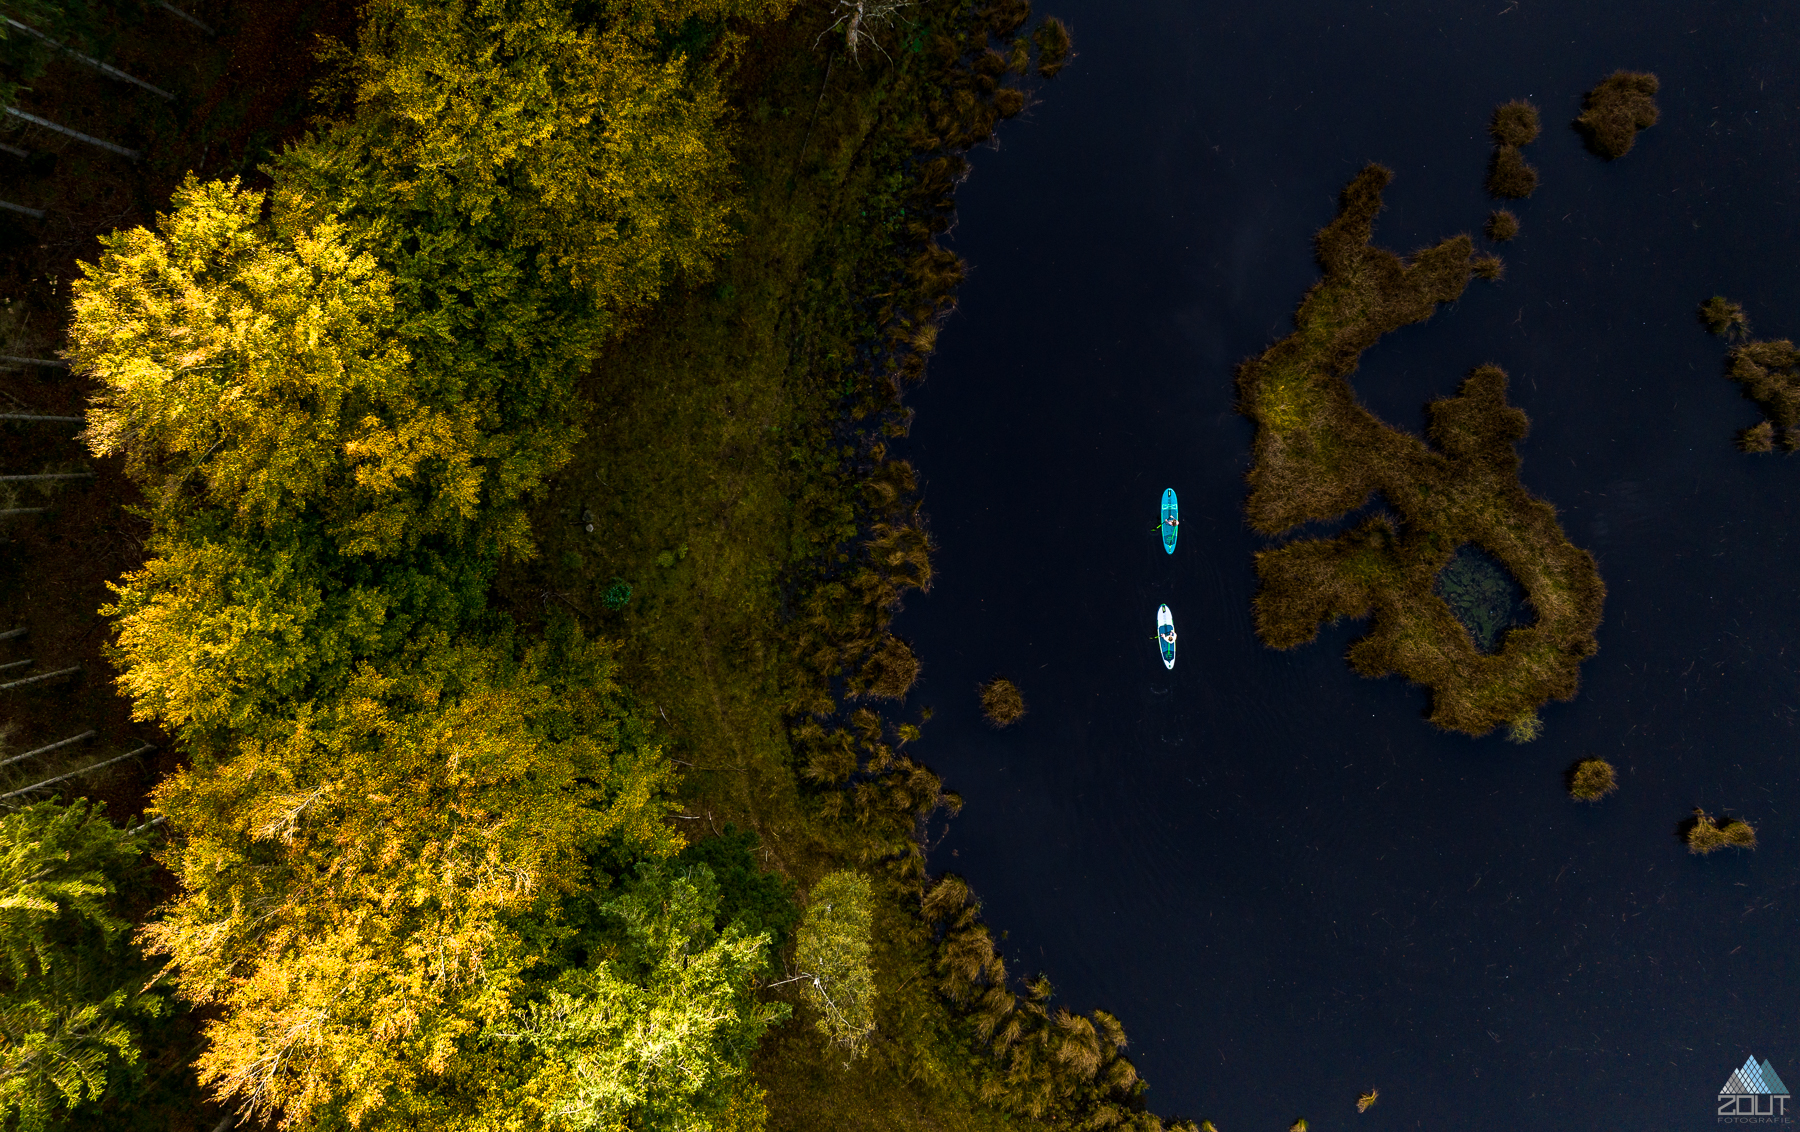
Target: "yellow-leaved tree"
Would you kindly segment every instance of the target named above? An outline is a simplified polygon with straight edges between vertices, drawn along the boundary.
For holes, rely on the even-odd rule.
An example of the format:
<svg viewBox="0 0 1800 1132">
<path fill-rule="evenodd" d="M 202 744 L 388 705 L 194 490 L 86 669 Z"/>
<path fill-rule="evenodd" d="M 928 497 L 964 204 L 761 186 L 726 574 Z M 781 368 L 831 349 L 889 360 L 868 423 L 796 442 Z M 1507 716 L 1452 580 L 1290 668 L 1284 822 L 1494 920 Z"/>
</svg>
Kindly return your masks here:
<svg viewBox="0 0 1800 1132">
<path fill-rule="evenodd" d="M 156 805 L 183 834 L 166 855 L 184 890 L 144 933 L 151 950 L 174 958 L 183 997 L 220 1008 L 198 1069 L 219 1096 L 293 1125 L 331 1112 L 356 1125 L 376 1116 L 417 1118 L 434 1106 L 433 1088 L 458 1077 L 481 1029 L 508 1017 L 532 991 L 527 970 L 551 957 L 559 938 L 553 911 L 584 874 L 584 851 L 604 842 L 629 855 L 665 856 L 681 846 L 664 822 L 670 767 L 660 753 L 619 721 L 608 648 L 570 636 L 514 656 L 511 647 L 433 641 L 385 670 L 363 664 L 340 693 L 322 701 L 293 703 L 290 725 L 239 739 L 231 758 L 183 768 L 157 788 Z"/>
</svg>

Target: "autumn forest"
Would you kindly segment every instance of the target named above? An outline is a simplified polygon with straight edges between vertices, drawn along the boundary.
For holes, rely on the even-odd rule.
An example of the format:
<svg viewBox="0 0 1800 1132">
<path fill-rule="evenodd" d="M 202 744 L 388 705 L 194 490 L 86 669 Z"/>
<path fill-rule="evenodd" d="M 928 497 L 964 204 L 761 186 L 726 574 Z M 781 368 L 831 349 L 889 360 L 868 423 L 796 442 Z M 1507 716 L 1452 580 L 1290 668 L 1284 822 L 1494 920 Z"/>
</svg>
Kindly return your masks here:
<svg viewBox="0 0 1800 1132">
<path fill-rule="evenodd" d="M 8 353 L 39 361 L 8 376 L 8 481 L 1 629 L 66 674 L 0 691 L 9 784 L 0 819 L 0 1105 L 7 1127 L 390 1129 L 1159 1129 L 1111 1015 L 1068 1013 L 1042 974 L 1010 970 L 964 882 L 928 871 L 920 838 L 959 802 L 909 750 L 929 715 L 906 700 L 920 662 L 888 626 L 906 592 L 931 586 L 931 547 L 911 467 L 888 456 L 963 269 L 940 245 L 970 150 L 1039 97 L 1071 56 L 1070 30 L 1017 0 L 810 4 L 771 0 L 371 0 L 360 8 L 35 2 L 8 25 L 9 104 L 48 123 L 113 71 L 142 70 L 163 100 L 108 94 L 77 137 L 36 124 L 9 138 L 33 161 L 39 200 L 8 206 Z M 104 129 L 139 156 L 86 152 Z M 146 37 L 180 35 L 175 56 L 145 47 Z M 184 58 L 183 87 L 155 68 Z"/>
</svg>

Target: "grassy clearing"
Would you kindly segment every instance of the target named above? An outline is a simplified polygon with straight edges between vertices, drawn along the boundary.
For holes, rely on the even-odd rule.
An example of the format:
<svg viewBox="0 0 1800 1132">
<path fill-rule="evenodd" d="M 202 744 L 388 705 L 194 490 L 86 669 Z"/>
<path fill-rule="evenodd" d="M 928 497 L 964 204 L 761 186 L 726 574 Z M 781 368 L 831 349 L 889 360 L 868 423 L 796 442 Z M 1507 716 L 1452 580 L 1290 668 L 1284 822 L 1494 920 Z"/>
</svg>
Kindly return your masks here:
<svg viewBox="0 0 1800 1132">
<path fill-rule="evenodd" d="M 1368 244 L 1389 171 L 1371 165 L 1344 190 L 1339 216 L 1316 237 L 1324 278 L 1301 300 L 1294 332 L 1242 366 L 1238 376 L 1241 410 L 1259 423 L 1246 512 L 1253 528 L 1275 537 L 1303 523 L 1340 517 L 1379 492 L 1392 510 L 1331 539 L 1299 539 L 1257 555 L 1262 589 L 1254 601 L 1258 632 L 1271 647 L 1290 648 L 1314 639 L 1320 626 L 1341 617 L 1372 618 L 1372 631 L 1349 648 L 1351 666 L 1370 678 L 1397 672 L 1433 690 L 1430 720 L 1438 726 L 1479 736 L 1505 723 L 1521 740 L 1537 734 L 1536 709 L 1546 701 L 1575 695 L 1580 661 L 1593 653 L 1605 590 L 1590 554 L 1570 544 L 1549 506 L 1520 487 L 1515 443 L 1529 426 L 1523 413 L 1505 402 L 1506 375 L 1494 365 L 1474 369 L 1457 394 L 1428 406 L 1430 443 L 1383 424 L 1358 403 L 1348 379 L 1363 351 L 1388 332 L 1428 318 L 1440 303 L 1458 298 L 1481 265 L 1467 236 L 1454 236 L 1407 259 Z M 1499 561 L 1525 589 L 1537 620 L 1505 631 L 1498 652 L 1486 655 L 1435 589 L 1440 573 L 1464 544 L 1473 544 Z"/>
</svg>

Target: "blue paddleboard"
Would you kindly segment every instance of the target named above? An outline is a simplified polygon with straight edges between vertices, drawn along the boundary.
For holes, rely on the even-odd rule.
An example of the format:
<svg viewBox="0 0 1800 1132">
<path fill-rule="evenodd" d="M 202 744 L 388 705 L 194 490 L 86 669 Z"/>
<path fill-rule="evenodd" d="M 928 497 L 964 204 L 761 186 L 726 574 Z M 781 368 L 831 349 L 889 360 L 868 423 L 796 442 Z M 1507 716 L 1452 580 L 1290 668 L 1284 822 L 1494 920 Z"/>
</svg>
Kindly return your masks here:
<svg viewBox="0 0 1800 1132">
<path fill-rule="evenodd" d="M 1175 548 L 1179 530 L 1179 516 L 1176 492 L 1172 489 L 1164 489 L 1161 505 L 1161 537 L 1166 553 L 1172 554 Z"/>
<path fill-rule="evenodd" d="M 1176 649 L 1175 634 L 1171 612 L 1165 603 L 1159 607 L 1157 618 L 1157 635 L 1162 658 L 1166 669 L 1173 669 L 1175 662 Z"/>
</svg>

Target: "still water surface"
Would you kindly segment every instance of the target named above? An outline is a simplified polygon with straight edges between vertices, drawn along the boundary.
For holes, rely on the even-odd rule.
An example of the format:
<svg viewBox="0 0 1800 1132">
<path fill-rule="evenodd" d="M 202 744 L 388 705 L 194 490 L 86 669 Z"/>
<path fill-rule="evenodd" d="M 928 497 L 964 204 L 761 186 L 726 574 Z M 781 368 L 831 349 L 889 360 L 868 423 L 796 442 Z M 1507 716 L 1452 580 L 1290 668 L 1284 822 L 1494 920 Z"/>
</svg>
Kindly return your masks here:
<svg viewBox="0 0 1800 1132">
<path fill-rule="evenodd" d="M 974 166 L 953 245 L 974 267 L 923 388 L 907 455 L 919 467 L 939 551 L 936 589 L 913 599 L 897 624 L 926 662 L 914 700 L 937 708 L 922 754 L 968 802 L 932 850 L 932 865 L 969 878 L 1017 973 L 1048 971 L 1065 1005 L 1120 1014 L 1157 1112 L 1212 1118 L 1227 1132 L 1312 1120 L 1313 1128 L 1663 1128 L 1713 1126 L 1716 1091 L 1750 1053 L 1800 1077 L 1800 797 L 1796 793 L 1799 459 L 1739 456 L 1730 439 L 1759 415 L 1721 375 L 1722 345 L 1697 326 L 1695 305 L 1717 291 L 1742 301 L 1762 335 L 1800 336 L 1800 5 L 1765 3 L 1190 3 L 1162 0 L 1055 0 L 1076 33 L 1077 60 Z M 1499 285 L 1475 282 L 1460 303 L 1368 352 L 1354 383 L 1378 416 L 1409 429 L 1477 363 L 1500 363 L 1534 426 L 1521 448 L 1525 486 L 1556 505 L 1570 537 L 1596 554 L 1611 595 L 1579 698 L 1544 709 L 1544 738 L 1526 747 L 1432 731 L 1422 689 L 1356 677 L 1342 656 L 1362 627 L 1342 624 L 1288 654 L 1264 649 L 1249 624 L 1257 538 L 1240 519 L 1251 427 L 1231 409 L 1233 366 L 1290 329 L 1292 308 L 1316 276 L 1309 237 L 1333 215 L 1336 191 L 1370 159 L 1396 170 L 1376 242 L 1405 251 L 1482 223 L 1490 108 L 1515 96 L 1537 101 L 1547 128 L 1526 154 L 1542 173 Z M 1657 72 L 1663 119 L 1618 163 L 1601 163 L 1566 129 L 1584 89 L 1619 67 Z M 1696 804 L 1755 822 L 1762 848 L 1690 859 L 1673 831 Z M 974 685 L 998 673 L 1018 681 L 1031 713 L 999 734 L 979 721 Z M 1619 766 L 1622 790 L 1595 808 L 1565 798 L 1563 770 L 1590 753 Z M 1156 605 L 1167 601 L 1181 630 L 1181 663 L 1165 674 L 1153 638 Z M 1156 537 L 1157 500 L 1166 486 L 1180 491 L 1184 530 L 1168 557 Z M 1354 1098 L 1378 1086 L 1380 1106 L 1357 1118 Z"/>
</svg>

